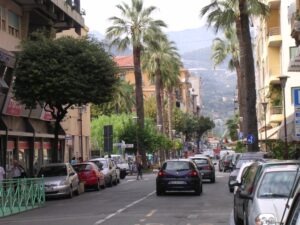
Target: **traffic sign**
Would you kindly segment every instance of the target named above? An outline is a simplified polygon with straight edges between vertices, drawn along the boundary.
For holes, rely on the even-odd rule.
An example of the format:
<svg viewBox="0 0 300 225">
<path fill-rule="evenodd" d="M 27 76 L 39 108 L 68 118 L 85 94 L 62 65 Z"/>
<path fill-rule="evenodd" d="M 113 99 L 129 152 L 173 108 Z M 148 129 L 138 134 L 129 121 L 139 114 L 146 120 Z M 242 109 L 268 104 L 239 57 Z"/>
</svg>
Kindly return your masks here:
<svg viewBox="0 0 300 225">
<path fill-rule="evenodd" d="M 300 88 L 295 88 L 293 89 L 294 103 L 295 108 L 296 107 L 300 107 Z"/>
<path fill-rule="evenodd" d="M 300 138 L 300 109 L 295 105 L 294 115 L 294 119 L 295 133 L 295 137 Z"/>
<path fill-rule="evenodd" d="M 253 134 L 248 134 L 247 139 L 247 143 L 249 144 L 253 144 L 255 142 L 255 138 Z"/>
</svg>

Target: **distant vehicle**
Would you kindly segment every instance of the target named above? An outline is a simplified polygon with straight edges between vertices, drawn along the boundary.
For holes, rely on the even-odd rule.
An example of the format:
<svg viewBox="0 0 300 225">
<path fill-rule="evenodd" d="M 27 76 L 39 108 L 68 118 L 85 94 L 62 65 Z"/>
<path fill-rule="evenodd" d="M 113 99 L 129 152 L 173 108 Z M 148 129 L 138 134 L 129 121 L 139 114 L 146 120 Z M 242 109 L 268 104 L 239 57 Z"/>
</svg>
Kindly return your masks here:
<svg viewBox="0 0 300 225">
<path fill-rule="evenodd" d="M 106 186 L 111 187 L 112 185 L 116 185 L 118 184 L 118 180 L 117 167 L 115 163 L 112 159 L 108 158 L 95 158 L 88 161 L 93 162 L 102 170 L 103 174 L 104 172 Z"/>
<path fill-rule="evenodd" d="M 105 178 L 103 172 L 100 170 L 99 169 L 97 165 L 92 162 L 83 162 L 85 163 L 74 164 L 73 167 L 78 174 L 79 176 L 80 181 L 84 182 L 85 189 L 86 188 L 91 188 L 91 187 L 98 191 L 102 188 L 102 189 L 105 188 Z"/>
<path fill-rule="evenodd" d="M 230 170 L 230 163 L 232 159 L 233 155 L 234 154 L 227 154 L 223 156 L 219 161 L 219 169 L 220 173 L 221 171 L 225 172 L 229 170 Z"/>
<path fill-rule="evenodd" d="M 78 175 L 73 168 L 70 163 L 55 163 L 51 164 L 43 165 L 40 169 L 38 173 L 38 177 L 43 177 L 44 179 L 45 193 L 46 197 L 58 197 L 62 196 L 72 198 L 74 193 L 78 195 L 79 195 L 79 179 Z"/>
<path fill-rule="evenodd" d="M 204 149 L 202 154 L 208 157 L 213 158 L 214 156 L 214 151 L 211 149 Z"/>
<path fill-rule="evenodd" d="M 156 194 L 159 196 L 164 194 L 168 190 L 174 190 L 178 191 L 187 190 L 194 190 L 196 195 L 200 195 L 202 192 L 202 179 L 201 175 L 198 170 L 196 164 L 190 159 L 175 159 L 173 160 L 169 160 L 164 162 L 162 166 L 157 175 L 156 182 Z"/>
<path fill-rule="evenodd" d="M 198 169 L 201 174 L 203 179 L 209 179 L 213 184 L 215 181 L 215 169 L 214 165 L 215 165 L 210 158 L 210 157 L 205 156 L 201 156 L 197 155 L 199 156 L 188 157 L 196 163 Z"/>
<path fill-rule="evenodd" d="M 221 158 L 224 158 L 222 157 L 229 154 L 233 154 L 236 152 L 234 150 L 224 149 L 220 151 L 220 155 L 219 155 L 221 160 Z"/>
<path fill-rule="evenodd" d="M 122 155 L 114 154 L 112 154 L 111 157 L 111 159 L 113 159 L 117 166 L 118 167 L 120 168 L 120 179 L 124 179 L 126 176 L 126 175 L 130 173 L 130 170 L 128 162 L 125 161 L 125 159 L 123 159 Z M 108 158 L 108 155 L 106 155 L 105 158 Z"/>
</svg>

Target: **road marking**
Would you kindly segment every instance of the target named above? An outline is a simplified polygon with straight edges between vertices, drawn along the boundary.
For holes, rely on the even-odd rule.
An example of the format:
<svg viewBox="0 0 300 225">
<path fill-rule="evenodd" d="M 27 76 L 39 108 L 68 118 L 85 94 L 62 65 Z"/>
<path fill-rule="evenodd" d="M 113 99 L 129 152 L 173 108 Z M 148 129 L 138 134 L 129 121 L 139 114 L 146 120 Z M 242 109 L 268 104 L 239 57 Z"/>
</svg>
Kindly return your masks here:
<svg viewBox="0 0 300 225">
<path fill-rule="evenodd" d="M 151 212 L 147 214 L 146 217 L 150 217 L 158 210 L 154 209 L 156 210 L 149 211 Z"/>
<path fill-rule="evenodd" d="M 147 219 L 140 219 L 140 222 L 143 222 Z"/>
<path fill-rule="evenodd" d="M 190 214 L 190 216 L 189 214 L 187 218 L 190 219 L 194 219 L 198 218 L 199 215 L 197 214 Z"/>
<path fill-rule="evenodd" d="M 152 192 L 142 198 L 135 201 L 125 206 L 125 207 L 118 210 L 114 213 L 111 214 L 107 216 L 103 219 L 99 220 L 94 223 L 94 225 L 98 225 L 103 223 L 104 222 L 117 215 L 121 213 L 125 210 L 137 204 L 146 199 L 155 193 L 157 192 L 155 191 Z"/>
</svg>

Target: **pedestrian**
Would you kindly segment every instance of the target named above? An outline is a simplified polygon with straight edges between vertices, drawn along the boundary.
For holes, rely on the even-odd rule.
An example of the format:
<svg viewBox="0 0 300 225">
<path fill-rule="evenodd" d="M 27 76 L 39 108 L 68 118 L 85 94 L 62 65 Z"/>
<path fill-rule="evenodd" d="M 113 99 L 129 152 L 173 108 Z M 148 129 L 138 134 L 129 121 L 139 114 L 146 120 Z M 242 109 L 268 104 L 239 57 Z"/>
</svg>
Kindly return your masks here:
<svg viewBox="0 0 300 225">
<path fill-rule="evenodd" d="M 19 164 L 18 160 L 14 160 L 13 162 L 12 173 L 12 178 L 14 179 L 27 177 L 25 169 Z"/>
<path fill-rule="evenodd" d="M 77 163 L 77 161 L 75 157 L 72 157 L 71 162 L 72 165 Z"/>
<path fill-rule="evenodd" d="M 141 162 L 139 161 L 136 162 L 137 174 L 137 180 L 138 180 L 140 179 L 138 178 L 143 179 L 142 176 L 142 169 L 143 167 Z"/>
</svg>

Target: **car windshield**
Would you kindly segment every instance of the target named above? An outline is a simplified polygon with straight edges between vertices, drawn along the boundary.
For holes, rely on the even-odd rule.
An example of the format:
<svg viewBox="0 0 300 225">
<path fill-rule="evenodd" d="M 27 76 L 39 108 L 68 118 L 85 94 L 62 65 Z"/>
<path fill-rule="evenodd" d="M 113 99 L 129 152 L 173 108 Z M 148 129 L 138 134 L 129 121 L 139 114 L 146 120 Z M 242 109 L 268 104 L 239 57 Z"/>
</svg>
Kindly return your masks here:
<svg viewBox="0 0 300 225">
<path fill-rule="evenodd" d="M 183 170 L 187 170 L 191 169 L 189 167 L 189 162 L 181 161 L 172 161 L 165 163 L 163 167 L 164 170 L 174 170 L 178 171 Z"/>
<path fill-rule="evenodd" d="M 76 164 L 78 165 L 73 165 L 73 167 L 77 173 L 78 172 L 88 171 L 92 170 L 92 166 L 89 164 Z"/>
<path fill-rule="evenodd" d="M 198 165 L 208 164 L 208 160 L 206 159 L 193 159 L 194 162 Z"/>
<path fill-rule="evenodd" d="M 250 162 L 255 161 L 250 159 L 248 160 L 244 159 L 246 160 L 240 160 L 242 159 L 238 160 L 236 167 L 236 169 L 240 169 L 244 163 Z"/>
<path fill-rule="evenodd" d="M 296 171 L 278 171 L 274 172 L 270 172 L 266 173 L 262 179 L 262 181 L 258 191 L 258 197 L 261 198 L 286 198 L 288 197 L 293 185 L 295 179 L 296 173 Z"/>
<path fill-rule="evenodd" d="M 65 165 L 61 165 L 63 166 L 52 166 L 42 167 L 40 171 L 39 172 L 38 176 L 40 177 L 44 176 L 45 177 L 50 177 L 63 176 L 67 176 L 67 170 Z"/>
<path fill-rule="evenodd" d="M 101 163 L 103 168 L 107 168 L 108 166 L 108 164 L 106 160 L 100 160 L 100 164 Z"/>
</svg>

